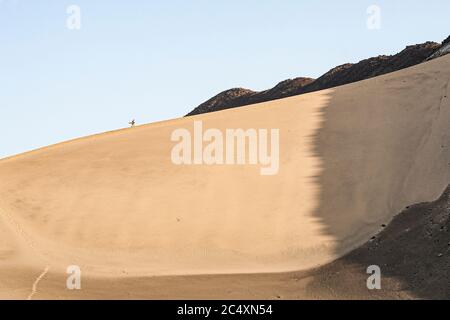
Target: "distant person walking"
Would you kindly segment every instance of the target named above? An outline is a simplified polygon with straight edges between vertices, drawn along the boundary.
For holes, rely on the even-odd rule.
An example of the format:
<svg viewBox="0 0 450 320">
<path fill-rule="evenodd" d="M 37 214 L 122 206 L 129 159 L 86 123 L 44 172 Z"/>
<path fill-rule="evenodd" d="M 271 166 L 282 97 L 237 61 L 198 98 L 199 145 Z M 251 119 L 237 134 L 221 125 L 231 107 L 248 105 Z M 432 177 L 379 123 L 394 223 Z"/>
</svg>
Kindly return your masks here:
<svg viewBox="0 0 450 320">
<path fill-rule="evenodd" d="M 135 119 L 132 119 L 129 123 L 129 126 L 130 124 L 132 128 L 133 127 L 135 126 Z"/>
</svg>

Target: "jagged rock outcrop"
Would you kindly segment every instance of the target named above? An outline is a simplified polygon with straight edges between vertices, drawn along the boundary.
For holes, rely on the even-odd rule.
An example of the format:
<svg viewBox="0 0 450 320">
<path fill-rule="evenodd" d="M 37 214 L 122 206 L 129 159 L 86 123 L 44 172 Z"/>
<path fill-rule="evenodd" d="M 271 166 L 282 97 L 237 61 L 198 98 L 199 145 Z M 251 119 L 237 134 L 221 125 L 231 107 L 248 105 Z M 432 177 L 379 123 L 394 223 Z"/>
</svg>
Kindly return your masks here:
<svg viewBox="0 0 450 320">
<path fill-rule="evenodd" d="M 283 81 L 279 83 L 271 89 L 259 92 L 256 92 L 248 89 L 238 88 L 227 90 L 219 94 L 198 106 L 187 115 L 188 116 L 238 107 L 278 99 L 300 94 L 326 89 L 370 78 L 403 69 L 443 55 L 450 51 L 450 36 L 441 44 L 434 42 L 427 42 L 420 44 L 408 46 L 400 52 L 394 55 L 382 55 L 363 60 L 355 64 L 349 63 L 341 65 L 332 69 L 317 79 L 307 78 L 302 77 Z"/>
<path fill-rule="evenodd" d="M 307 87 L 303 88 L 304 92 L 311 92 L 325 89 L 363 80 L 409 67 L 420 63 L 424 61 L 441 46 L 438 43 L 430 42 L 425 43 L 406 47 L 406 48 L 396 55 L 390 56 L 383 55 L 363 60 L 355 64 L 345 64 L 331 70 L 319 78 Z"/>
<path fill-rule="evenodd" d="M 441 47 L 426 60 L 431 60 L 445 55 L 450 53 L 450 36 L 445 40 L 443 41 Z"/>
</svg>

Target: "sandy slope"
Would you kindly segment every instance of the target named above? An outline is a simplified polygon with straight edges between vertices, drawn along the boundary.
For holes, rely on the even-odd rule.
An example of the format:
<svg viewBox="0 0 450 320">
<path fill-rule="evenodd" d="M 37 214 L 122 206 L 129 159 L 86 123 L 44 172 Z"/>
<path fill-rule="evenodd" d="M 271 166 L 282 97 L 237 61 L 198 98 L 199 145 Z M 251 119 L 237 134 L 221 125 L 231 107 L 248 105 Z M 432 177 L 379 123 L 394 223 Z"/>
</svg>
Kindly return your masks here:
<svg viewBox="0 0 450 320">
<path fill-rule="evenodd" d="M 33 284 L 48 266 L 49 272 L 37 284 L 52 294 L 39 293 L 46 298 L 67 298 L 64 272 L 67 265 L 78 264 L 91 285 L 80 295 L 86 297 L 159 297 L 137 285 L 146 279 L 148 285 L 167 287 L 167 278 L 147 278 L 156 275 L 226 274 L 301 271 L 328 263 L 361 245 L 380 230 L 380 224 L 388 224 L 394 215 L 410 204 L 437 199 L 450 181 L 450 105 L 449 101 L 450 55 L 417 66 L 376 78 L 337 88 L 242 108 L 152 124 L 84 138 L 49 147 L 0 161 L 0 297 L 25 298 L 30 295 Z M 274 176 L 259 176 L 259 166 L 175 166 L 170 159 L 172 130 L 179 128 L 192 129 L 192 120 L 202 120 L 206 128 L 280 128 L 280 172 Z M 264 279 L 267 288 L 281 276 L 253 275 Z M 118 290 L 113 293 L 106 289 L 110 278 L 114 278 Z M 186 278 L 170 277 L 174 291 Z M 136 285 L 119 285 L 126 278 Z M 188 280 L 195 286 L 195 277 Z"/>
</svg>

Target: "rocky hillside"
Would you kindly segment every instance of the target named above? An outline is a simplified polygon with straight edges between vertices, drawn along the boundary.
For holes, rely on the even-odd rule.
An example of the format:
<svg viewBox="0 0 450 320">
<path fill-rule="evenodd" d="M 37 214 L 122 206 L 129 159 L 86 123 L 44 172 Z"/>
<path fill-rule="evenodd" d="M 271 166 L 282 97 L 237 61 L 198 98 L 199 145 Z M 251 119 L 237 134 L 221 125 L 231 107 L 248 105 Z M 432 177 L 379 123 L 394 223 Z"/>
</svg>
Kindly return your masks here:
<svg viewBox="0 0 450 320">
<path fill-rule="evenodd" d="M 449 53 L 450 53 L 450 36 L 445 40 L 443 41 L 441 46 L 433 55 L 428 58 L 428 60 L 431 60 L 440 57 Z"/>
<path fill-rule="evenodd" d="M 390 56 L 383 55 L 363 60 L 355 64 L 346 64 L 337 67 L 331 70 L 319 78 L 310 85 L 304 88 L 302 93 L 317 91 L 366 79 L 395 71 L 415 65 L 425 61 L 431 55 L 441 46 L 438 43 L 430 42 L 407 47 L 398 54 Z"/>
<path fill-rule="evenodd" d="M 271 89 L 259 92 L 254 91 L 242 88 L 235 88 L 222 92 L 200 105 L 190 112 L 187 116 L 211 112 L 258 103 L 287 97 L 300 94 L 326 89 L 370 78 L 392 72 L 418 64 L 430 59 L 441 56 L 450 52 L 450 36 L 441 44 L 434 42 L 428 42 L 421 44 L 408 46 L 400 52 L 394 55 L 383 55 L 363 60 L 355 64 L 349 63 L 341 65 L 332 69 L 317 79 L 307 78 L 302 77 L 286 80 L 281 82 Z"/>
<path fill-rule="evenodd" d="M 311 83 L 315 80 L 311 78 L 296 78 L 287 80 L 281 82 L 271 89 L 259 92 L 254 91 L 242 88 L 235 88 L 224 91 L 203 103 L 196 108 L 190 113 L 187 115 L 192 115 L 206 113 L 258 103 L 277 99 L 298 94 L 299 89 Z"/>
</svg>

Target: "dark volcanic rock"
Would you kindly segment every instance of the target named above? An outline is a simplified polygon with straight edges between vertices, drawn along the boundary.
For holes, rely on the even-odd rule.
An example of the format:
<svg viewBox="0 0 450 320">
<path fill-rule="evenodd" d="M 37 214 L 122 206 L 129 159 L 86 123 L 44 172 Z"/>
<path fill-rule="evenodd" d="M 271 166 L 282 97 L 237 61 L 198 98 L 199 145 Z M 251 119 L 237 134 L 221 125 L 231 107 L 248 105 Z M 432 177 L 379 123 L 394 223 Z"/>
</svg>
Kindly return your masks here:
<svg viewBox="0 0 450 320">
<path fill-rule="evenodd" d="M 200 105 L 187 115 L 187 116 L 198 114 L 212 112 L 237 107 L 273 100 L 299 94 L 299 89 L 308 84 L 312 83 L 315 79 L 307 78 L 297 78 L 286 80 L 281 82 L 271 89 L 259 92 L 254 91 L 242 88 L 236 88 L 224 91 L 205 102 Z"/>
<path fill-rule="evenodd" d="M 387 73 L 392 72 L 409 67 L 419 64 L 423 62 L 433 53 L 440 48 L 440 44 L 433 42 L 426 42 L 426 43 L 410 46 L 408 46 L 403 50 L 399 53 L 391 57 L 388 61 L 381 69 L 375 70 L 373 76 L 376 76 Z"/>
<path fill-rule="evenodd" d="M 245 100 L 256 93 L 254 91 L 242 88 L 234 88 L 222 92 L 198 106 L 196 109 L 187 115 L 191 115 L 211 112 L 225 109 L 232 108 L 244 105 Z"/>
<path fill-rule="evenodd" d="M 450 299 L 450 187 L 449 185 L 438 200 L 411 205 L 394 217 L 390 224 L 365 244 L 331 263 L 316 269 L 309 275 L 312 280 L 308 285 L 311 292 L 315 292 L 321 299 L 409 299 L 413 298 L 426 299 Z M 368 290 L 367 285 L 368 274 L 367 268 L 374 265 L 379 266 L 381 273 L 381 290 Z"/>
<path fill-rule="evenodd" d="M 448 38 L 443 41 L 441 47 L 426 60 L 431 60 L 445 55 L 450 53 L 450 35 Z"/>
<path fill-rule="evenodd" d="M 406 47 L 405 49 L 396 55 L 390 56 L 383 55 L 363 60 L 355 64 L 345 64 L 331 70 L 319 78 L 310 85 L 304 88 L 304 92 L 311 92 L 325 89 L 363 80 L 388 73 L 403 69 L 423 62 L 441 46 L 438 43 L 430 42 Z"/>
<path fill-rule="evenodd" d="M 383 55 L 363 60 L 355 64 L 347 63 L 334 68 L 329 71 L 316 80 L 309 78 L 298 78 L 286 80 L 278 84 L 273 88 L 265 91 L 257 92 L 240 88 L 228 90 L 221 93 L 200 105 L 188 114 L 188 116 L 243 106 L 287 97 L 300 94 L 326 89 L 355 82 L 392 72 L 406 68 L 423 62 L 432 57 L 439 54 L 439 50 L 445 46 L 449 46 L 450 37 L 444 41 L 442 45 L 434 42 L 430 42 L 409 46 L 397 54 L 389 56 Z"/>
</svg>

